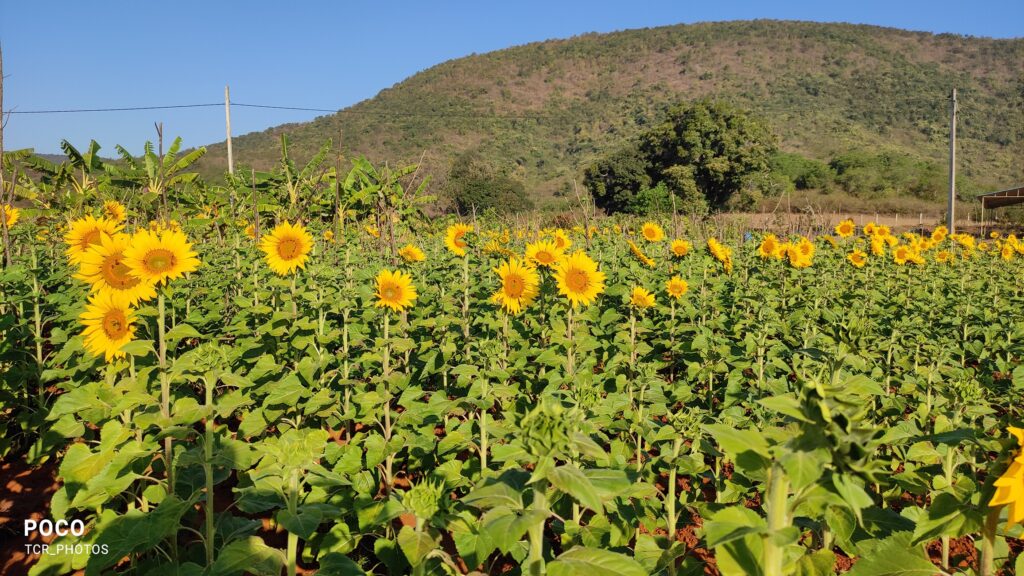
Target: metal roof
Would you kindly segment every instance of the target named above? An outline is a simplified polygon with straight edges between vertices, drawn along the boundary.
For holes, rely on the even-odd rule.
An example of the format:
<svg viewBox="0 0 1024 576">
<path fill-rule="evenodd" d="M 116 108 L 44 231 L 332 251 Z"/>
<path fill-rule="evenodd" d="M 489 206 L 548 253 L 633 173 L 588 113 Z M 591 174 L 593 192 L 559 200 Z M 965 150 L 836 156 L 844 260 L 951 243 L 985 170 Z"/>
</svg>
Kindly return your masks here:
<svg viewBox="0 0 1024 576">
<path fill-rule="evenodd" d="M 983 208 L 995 208 L 1024 203 L 1024 185 L 1018 187 L 979 195 L 978 197 L 982 203 Z"/>
</svg>

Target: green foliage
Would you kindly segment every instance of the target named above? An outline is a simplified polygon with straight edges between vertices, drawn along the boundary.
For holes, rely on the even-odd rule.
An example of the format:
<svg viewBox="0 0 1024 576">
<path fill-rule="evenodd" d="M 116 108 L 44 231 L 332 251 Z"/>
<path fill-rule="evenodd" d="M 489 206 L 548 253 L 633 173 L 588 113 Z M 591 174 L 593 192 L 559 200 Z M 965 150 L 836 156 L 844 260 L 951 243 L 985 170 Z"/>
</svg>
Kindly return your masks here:
<svg viewBox="0 0 1024 576">
<path fill-rule="evenodd" d="M 806 157 L 800 154 L 792 153 L 778 153 L 772 156 L 770 163 L 772 173 L 780 175 L 789 179 L 796 189 L 803 190 L 810 189 L 827 190 L 833 185 L 835 178 L 835 171 L 827 163 Z"/>
<path fill-rule="evenodd" d="M 830 162 L 830 168 L 836 173 L 835 180 L 847 192 L 856 197 L 874 198 L 907 195 L 924 199 L 937 200 L 941 199 L 946 185 L 944 169 L 935 162 L 917 159 L 905 153 L 893 151 L 872 152 L 865 150 L 854 150 L 837 156 Z"/>
<path fill-rule="evenodd" d="M 632 150 L 628 148 L 596 162 L 585 170 L 585 182 L 592 192 L 597 205 L 608 211 L 647 212 L 657 202 L 648 185 L 655 182 L 654 195 L 676 194 L 683 200 L 684 208 L 693 205 L 696 198 L 702 198 L 709 207 L 720 209 L 756 175 L 766 173 L 768 169 L 768 160 L 775 149 L 774 137 L 764 123 L 724 102 L 716 101 L 701 101 L 693 104 L 675 106 L 669 112 L 665 121 L 642 134 Z"/>
<path fill-rule="evenodd" d="M 502 173 L 489 164 L 478 152 L 469 151 L 456 158 L 448 174 L 446 189 L 448 195 L 461 213 L 466 214 L 475 210 L 479 212 L 491 210 L 498 214 L 521 212 L 533 208 L 533 203 L 529 197 L 522 182 Z"/>
</svg>

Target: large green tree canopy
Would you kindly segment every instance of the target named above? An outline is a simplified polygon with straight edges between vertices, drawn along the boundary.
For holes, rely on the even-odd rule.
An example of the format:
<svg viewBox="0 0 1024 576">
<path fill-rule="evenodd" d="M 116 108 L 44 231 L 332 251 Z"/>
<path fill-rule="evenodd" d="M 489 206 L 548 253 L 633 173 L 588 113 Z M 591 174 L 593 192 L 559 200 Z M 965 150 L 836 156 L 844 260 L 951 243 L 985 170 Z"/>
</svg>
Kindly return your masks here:
<svg viewBox="0 0 1024 576">
<path fill-rule="evenodd" d="M 697 210 L 708 207 L 721 207 L 754 176 L 769 172 L 769 160 L 776 151 L 775 137 L 765 123 L 746 112 L 721 101 L 702 101 L 678 105 L 669 110 L 666 120 L 646 131 L 634 142 L 585 168 L 584 181 L 593 194 L 597 205 L 610 212 L 637 212 L 650 203 L 651 189 L 659 189 L 680 199 L 684 208 Z"/>
</svg>

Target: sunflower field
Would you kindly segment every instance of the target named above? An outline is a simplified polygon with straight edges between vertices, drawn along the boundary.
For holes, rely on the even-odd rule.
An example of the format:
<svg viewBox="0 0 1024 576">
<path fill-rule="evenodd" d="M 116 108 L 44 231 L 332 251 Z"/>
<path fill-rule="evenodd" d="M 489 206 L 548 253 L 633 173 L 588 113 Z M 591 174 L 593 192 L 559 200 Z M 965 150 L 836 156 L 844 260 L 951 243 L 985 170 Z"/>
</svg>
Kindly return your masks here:
<svg viewBox="0 0 1024 576">
<path fill-rule="evenodd" d="M 83 521 L 85 533 L 48 539 L 49 551 L 31 558 L 31 575 L 112 574 L 211 576 L 301 574 L 799 575 L 1024 574 L 1024 281 L 1024 244 L 1013 235 L 979 238 L 935 228 L 899 234 L 873 223 L 834 222 L 834 229 L 793 236 L 725 229 L 678 218 L 647 222 L 580 215 L 576 224 L 490 218 L 427 220 L 383 197 L 374 210 L 355 218 L 321 215 L 286 197 L 280 206 L 152 207 L 101 197 L 64 208 L 1 207 L 5 265 L 0 276 L 0 455 L 54 468 L 57 485 L 44 517 Z"/>
</svg>

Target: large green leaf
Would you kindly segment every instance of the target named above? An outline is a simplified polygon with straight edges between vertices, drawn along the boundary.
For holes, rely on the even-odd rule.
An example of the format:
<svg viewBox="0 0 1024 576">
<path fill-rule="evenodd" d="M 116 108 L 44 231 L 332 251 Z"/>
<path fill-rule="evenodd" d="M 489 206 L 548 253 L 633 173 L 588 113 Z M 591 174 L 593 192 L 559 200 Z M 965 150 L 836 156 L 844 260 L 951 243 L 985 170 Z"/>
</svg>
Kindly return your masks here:
<svg viewBox="0 0 1024 576">
<path fill-rule="evenodd" d="M 647 576 L 647 571 L 634 559 L 626 555 L 602 549 L 577 546 L 564 552 L 547 565 L 547 573 L 551 576 Z"/>
</svg>

